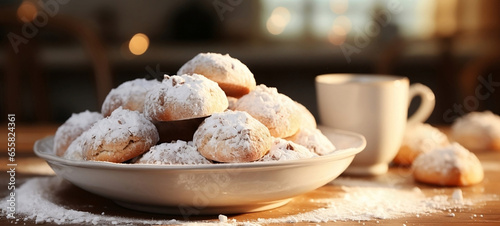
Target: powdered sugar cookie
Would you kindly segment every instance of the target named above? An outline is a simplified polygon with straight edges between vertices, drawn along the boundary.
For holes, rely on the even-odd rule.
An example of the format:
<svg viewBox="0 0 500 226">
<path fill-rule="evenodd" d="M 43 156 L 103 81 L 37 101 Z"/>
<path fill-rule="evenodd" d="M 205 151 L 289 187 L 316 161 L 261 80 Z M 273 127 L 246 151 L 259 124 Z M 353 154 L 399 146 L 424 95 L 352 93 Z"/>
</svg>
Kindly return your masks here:
<svg viewBox="0 0 500 226">
<path fill-rule="evenodd" d="M 216 53 L 200 53 L 192 59 L 184 64 L 176 74 L 200 74 L 218 83 L 228 96 L 239 97 L 245 95 L 255 88 L 256 84 L 254 76 L 248 68 L 247 66 L 242 63 L 237 59 L 230 57 L 228 54 L 224 55 Z"/>
<path fill-rule="evenodd" d="M 228 109 L 230 110 L 234 110 L 236 104 L 238 100 L 238 99 L 234 97 L 229 96 L 227 97 L 228 101 Z"/>
<path fill-rule="evenodd" d="M 287 96 L 278 92 L 276 88 L 271 88 L 264 85 L 260 85 L 248 94 L 240 98 L 236 103 L 235 110 L 247 112 L 266 126 L 273 137 L 285 138 L 294 135 L 299 130 L 301 121 L 298 108 L 295 102 Z"/>
<path fill-rule="evenodd" d="M 63 158 L 71 160 L 84 160 L 83 153 L 84 136 L 79 136 L 72 142 L 62 156 Z"/>
<path fill-rule="evenodd" d="M 331 142 L 319 129 L 313 128 L 301 128 L 297 134 L 292 137 L 291 141 L 292 141 L 307 148 L 313 152 L 319 155 L 326 155 L 336 150 L 335 146 Z M 291 140 L 288 137 L 287 140 Z"/>
<path fill-rule="evenodd" d="M 416 123 L 407 125 L 402 144 L 398 153 L 394 159 L 393 162 L 400 165 L 411 165 L 415 158 L 422 153 L 426 153 L 437 148 L 440 148 L 449 145 L 448 137 L 438 129 L 428 124 L 420 123 Z"/>
<path fill-rule="evenodd" d="M 147 93 L 144 108 L 144 114 L 155 121 L 165 121 L 180 120 L 207 116 L 216 112 L 222 112 L 227 109 L 228 105 L 227 97 L 216 83 L 200 75 L 194 74 L 192 75 L 170 76 L 166 75 L 162 83 L 154 87 Z"/>
<path fill-rule="evenodd" d="M 89 129 L 94 123 L 103 118 L 102 114 L 95 112 L 91 112 L 87 110 L 83 112 L 74 114 L 61 125 L 57 130 L 54 137 L 54 153 L 59 156 L 63 156 L 65 152 L 72 142 L 78 137 L 85 131 Z"/>
<path fill-rule="evenodd" d="M 300 118 L 301 123 L 300 124 L 300 128 L 303 128 L 316 129 L 317 125 L 317 123 L 314 116 L 305 106 L 300 103 L 295 101 L 295 103 L 297 106 L 299 111 L 298 113 L 301 119 Z"/>
<path fill-rule="evenodd" d="M 159 138 L 158 133 L 154 125 L 141 114 L 139 112 L 123 109 L 119 106 L 110 116 L 98 121 L 88 130 L 82 134 L 82 155 L 84 160 L 106 161 L 120 163 L 138 156 L 145 152 L 158 142 Z"/>
<path fill-rule="evenodd" d="M 490 111 L 486 111 L 482 112 L 472 112 L 456 120 L 453 124 L 451 134 L 452 139 L 469 149 L 474 151 L 477 150 L 495 150 L 500 151 L 500 116 L 494 114 Z"/>
<path fill-rule="evenodd" d="M 272 142 L 272 139 L 268 129 L 261 123 L 245 112 L 229 110 L 223 113 L 214 113 L 203 122 L 194 134 L 193 141 L 199 152 L 207 159 L 219 162 L 251 162 L 259 159 L 268 152 Z"/>
<path fill-rule="evenodd" d="M 138 111 L 142 113 L 143 111 L 146 94 L 151 88 L 160 83 L 160 82 L 156 80 L 137 79 L 129 81 L 123 83 L 116 88 L 111 90 L 108 94 L 102 106 L 101 111 L 105 117 L 110 115 L 113 111 L 119 107 L 121 107 L 125 109 Z"/>
<path fill-rule="evenodd" d="M 280 138 L 274 138 L 273 143 L 268 153 L 262 157 L 259 161 L 276 161 L 291 160 L 309 158 L 318 156 L 316 153 L 312 152 L 307 148 L 303 146 L 287 140 Z"/>
<path fill-rule="evenodd" d="M 482 165 L 475 155 L 457 143 L 453 143 L 450 145 L 422 154 L 417 157 L 413 163 L 413 173 L 415 180 L 425 183 L 438 185 L 453 186 L 464 186 L 476 184 L 483 180 L 484 176 Z"/>
<path fill-rule="evenodd" d="M 151 147 L 149 151 L 144 154 L 135 162 L 141 164 L 154 164 L 167 165 L 180 164 L 184 165 L 207 164 L 212 163 L 204 157 L 198 152 L 196 147 L 194 146 L 193 142 L 189 142 L 183 141 L 178 140 L 170 143 L 164 143 Z"/>
</svg>

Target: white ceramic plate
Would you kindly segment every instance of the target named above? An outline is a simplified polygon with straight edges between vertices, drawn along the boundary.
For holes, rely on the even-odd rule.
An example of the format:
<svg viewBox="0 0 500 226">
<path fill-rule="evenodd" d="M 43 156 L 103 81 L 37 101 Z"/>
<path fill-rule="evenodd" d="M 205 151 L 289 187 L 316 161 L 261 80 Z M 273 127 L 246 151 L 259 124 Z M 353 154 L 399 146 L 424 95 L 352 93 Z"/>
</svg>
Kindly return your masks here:
<svg viewBox="0 0 500 226">
<path fill-rule="evenodd" d="M 34 146 L 34 150 L 37 155 L 47 161 L 56 174 L 64 178 L 79 187 L 90 192 L 113 200 L 119 205 L 133 209 L 150 212 L 187 215 L 206 214 L 225 214 L 260 211 L 277 207 L 285 204 L 295 196 L 311 191 L 328 183 L 340 175 L 352 161 L 355 155 L 364 149 L 366 142 L 363 136 L 349 132 L 334 130 L 322 131 L 337 147 L 336 151 L 328 155 L 307 159 L 276 162 L 263 162 L 197 165 L 161 165 L 121 164 L 105 162 L 67 160 L 52 154 L 53 144 L 53 137 L 48 137 L 37 141 Z"/>
</svg>

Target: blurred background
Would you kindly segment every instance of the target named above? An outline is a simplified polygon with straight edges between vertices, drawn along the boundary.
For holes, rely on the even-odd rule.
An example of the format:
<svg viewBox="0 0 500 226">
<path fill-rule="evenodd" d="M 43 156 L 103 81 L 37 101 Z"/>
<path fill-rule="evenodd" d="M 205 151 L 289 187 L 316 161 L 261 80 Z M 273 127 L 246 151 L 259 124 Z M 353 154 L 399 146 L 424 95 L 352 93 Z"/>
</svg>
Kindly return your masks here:
<svg viewBox="0 0 500 226">
<path fill-rule="evenodd" d="M 439 1 L 383 0 L 375 1 L 353 0 L 302 0 L 290 1 L 268 0 L 179 0 L 172 1 L 94 0 L 81 1 L 61 0 L 5 0 L 0 3 L 0 69 L 1 115 L 15 113 L 19 123 L 62 123 L 74 113 L 86 110 L 99 111 L 101 104 L 109 90 L 125 81 L 137 78 L 158 78 L 165 74 L 175 74 L 182 64 L 201 52 L 227 53 L 245 63 L 254 74 L 257 82 L 276 87 L 281 92 L 306 106 L 317 116 L 314 76 L 325 73 L 373 73 L 394 74 L 409 77 L 412 83 L 424 83 L 436 93 L 436 109 L 428 122 L 436 124 L 449 124 L 457 117 L 471 111 L 489 110 L 500 114 L 500 14 L 500 0 L 443 0 Z M 419 101 L 415 99 L 409 111 L 414 110 Z"/>
</svg>

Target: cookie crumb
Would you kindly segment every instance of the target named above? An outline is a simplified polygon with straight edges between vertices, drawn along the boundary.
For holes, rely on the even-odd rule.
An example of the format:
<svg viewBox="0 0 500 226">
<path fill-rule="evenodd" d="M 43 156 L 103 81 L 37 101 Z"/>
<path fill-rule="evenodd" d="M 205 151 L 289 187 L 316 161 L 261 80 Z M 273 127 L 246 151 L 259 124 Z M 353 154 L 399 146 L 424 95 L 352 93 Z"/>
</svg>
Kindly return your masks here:
<svg viewBox="0 0 500 226">
<path fill-rule="evenodd" d="M 219 221 L 225 223 L 228 221 L 228 217 L 224 215 L 220 214 L 218 217 Z"/>
</svg>

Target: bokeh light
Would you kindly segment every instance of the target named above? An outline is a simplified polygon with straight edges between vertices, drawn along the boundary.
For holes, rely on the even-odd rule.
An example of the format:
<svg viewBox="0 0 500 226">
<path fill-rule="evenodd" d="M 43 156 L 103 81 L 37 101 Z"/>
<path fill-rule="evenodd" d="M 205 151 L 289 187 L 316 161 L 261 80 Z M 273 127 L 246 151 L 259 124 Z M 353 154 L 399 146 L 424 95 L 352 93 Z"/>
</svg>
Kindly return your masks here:
<svg viewBox="0 0 500 226">
<path fill-rule="evenodd" d="M 287 25 L 290 21 L 291 17 L 291 13 L 290 12 L 287 8 L 283 7 L 277 7 L 272 11 L 271 15 L 267 21 L 266 25 L 268 32 L 274 35 L 278 35 L 282 33 Z"/>
<path fill-rule="evenodd" d="M 33 21 L 33 20 L 37 15 L 38 11 L 37 7 L 33 2 L 29 1 L 23 1 L 20 5 L 17 10 L 17 15 L 18 19 L 26 23 Z"/>
<path fill-rule="evenodd" d="M 136 55 L 140 55 L 144 54 L 147 50 L 149 46 L 149 37 L 142 33 L 137 33 L 130 39 L 129 44 L 129 49 L 132 54 Z"/>
<path fill-rule="evenodd" d="M 331 43 L 335 45 L 341 45 L 345 42 L 347 35 L 348 32 L 342 26 L 336 25 L 334 24 L 328 34 L 328 41 Z"/>
<path fill-rule="evenodd" d="M 331 0 L 330 3 L 330 7 L 332 11 L 333 12 L 337 14 L 343 14 L 347 11 L 348 7 L 348 0 Z"/>
</svg>

